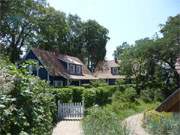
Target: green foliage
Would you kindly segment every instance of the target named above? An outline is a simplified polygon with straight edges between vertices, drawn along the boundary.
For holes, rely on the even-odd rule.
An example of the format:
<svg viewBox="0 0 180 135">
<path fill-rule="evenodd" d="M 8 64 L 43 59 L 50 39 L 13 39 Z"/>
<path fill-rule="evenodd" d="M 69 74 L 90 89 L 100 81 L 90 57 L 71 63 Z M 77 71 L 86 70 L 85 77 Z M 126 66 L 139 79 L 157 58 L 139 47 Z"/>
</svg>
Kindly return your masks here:
<svg viewBox="0 0 180 135">
<path fill-rule="evenodd" d="M 55 88 L 51 89 L 51 92 L 55 95 L 56 103 L 59 99 L 61 103 L 62 102 L 68 102 L 72 101 L 73 94 L 73 90 L 70 88 L 58 88 L 60 89 L 57 88 L 53 89 Z"/>
<path fill-rule="evenodd" d="M 10 58 L 11 62 L 15 62 L 20 59 L 20 55 L 22 54 L 22 50 L 27 49 L 26 51 L 33 47 L 44 48 L 42 49 L 49 50 L 59 52 L 70 55 L 75 56 L 88 63 L 89 67 L 95 68 L 94 67 L 99 61 L 104 60 L 106 53 L 106 44 L 109 39 L 108 34 L 108 30 L 95 21 L 94 20 L 82 21 L 80 17 L 76 15 L 67 15 L 63 12 L 56 10 L 48 4 L 46 0 L 7 0 L 3 0 L 0 4 L 1 15 L 0 16 L 0 29 L 1 27 L 0 36 L 0 42 Z"/>
<path fill-rule="evenodd" d="M 108 86 L 108 85 L 105 80 L 101 80 L 99 79 L 97 80 L 91 81 L 91 86 L 96 87 L 104 86 Z"/>
<path fill-rule="evenodd" d="M 102 87 L 97 87 L 96 94 L 96 104 L 100 105 L 104 105 L 108 103 L 111 103 L 113 93 L 117 90 L 116 89 L 114 86 L 106 86 Z"/>
<path fill-rule="evenodd" d="M 83 94 L 84 99 L 85 107 L 89 107 L 94 105 L 96 100 L 96 88 L 89 88 L 91 89 L 86 89 Z"/>
<path fill-rule="evenodd" d="M 118 118 L 115 113 L 111 112 L 106 109 L 103 109 L 98 107 L 94 107 L 89 110 L 87 115 L 84 119 L 83 122 L 83 126 L 84 134 L 87 135 L 127 135 L 128 133 L 128 132 L 125 127 L 123 127 L 122 128 L 121 123 L 118 119 Z"/>
<path fill-rule="evenodd" d="M 144 124 L 145 128 L 150 132 L 148 133 L 159 135 L 179 135 L 180 129 L 180 116 L 178 113 L 177 116 L 173 116 L 173 115 L 169 113 L 170 114 L 166 113 L 160 113 L 153 111 L 148 111 L 150 112 L 145 112 L 144 116 L 145 116 L 144 120 Z"/>
<path fill-rule="evenodd" d="M 133 114 L 133 113 L 137 111 L 133 111 L 135 110 L 135 106 L 137 106 L 138 102 L 137 104 L 136 99 L 137 95 L 135 89 L 132 87 L 128 87 L 123 91 L 116 91 L 113 96 L 112 99 L 112 104 L 107 106 L 108 108 L 117 114 L 121 117 L 122 114 L 124 118 L 123 112 L 124 113 L 123 109 L 124 110 L 128 110 L 125 115 L 128 116 L 131 114 Z M 134 112 L 132 113 L 130 112 Z"/>
<path fill-rule="evenodd" d="M 85 91 L 85 88 L 83 87 L 71 87 L 73 91 L 73 95 L 72 102 L 81 102 L 83 99 L 83 91 Z"/>
<path fill-rule="evenodd" d="M 37 1 L 33 0 L 15 0 L 11 1 L 7 0 L 9 1 L 2 1 L 3 4 L 1 6 L 7 9 L 3 12 L 3 16 L 0 20 L 0 29 L 1 27 L 0 36 L 1 40 L 0 43 L 2 43 L 5 47 L 7 51 L 11 61 L 14 62 L 19 59 L 22 52 L 21 52 L 22 47 L 26 47 L 31 44 L 29 43 L 31 42 L 35 42 L 31 40 L 36 38 L 36 34 L 37 34 L 39 30 L 37 26 L 37 21 L 38 23 L 39 18 L 42 14 L 43 13 L 44 1 L 38 0 Z"/>
<path fill-rule="evenodd" d="M 88 60 L 87 61 L 89 69 L 90 67 L 93 71 L 94 70 L 98 62 L 104 60 L 106 53 L 106 44 L 110 38 L 108 36 L 109 31 L 104 27 L 99 24 L 94 20 L 88 20 L 88 21 L 84 23 L 82 29 L 83 29 L 82 34 L 83 43 L 86 49 L 86 53 L 85 54 Z"/>
<path fill-rule="evenodd" d="M 48 92 L 49 90 L 47 83 L 24 73 L 23 70 L 25 69 L 18 69 L 13 65 L 3 65 L 5 66 L 0 65 L 0 74 L 9 77 L 11 81 L 9 82 L 8 78 L 3 79 L 3 76 L 0 76 L 0 80 L 1 85 L 0 90 L 1 91 L 0 96 L 0 117 L 1 115 L 0 122 L 1 123 L 0 130 L 0 134 L 12 134 L 14 135 L 23 134 L 42 135 L 40 134 L 50 135 L 52 131 L 54 119 L 53 118 L 53 114 L 55 113 L 56 109 L 55 105 L 54 96 L 50 93 Z"/>
<path fill-rule="evenodd" d="M 162 101 L 163 99 L 163 97 L 162 92 L 160 88 L 147 88 L 143 90 L 142 89 L 141 95 L 141 99 L 146 102 L 158 101 Z"/>
<path fill-rule="evenodd" d="M 72 86 L 64 88 L 54 88 L 50 89 L 50 92 L 55 96 L 56 102 L 57 103 L 59 99 L 62 102 L 80 102 L 84 101 L 85 105 L 85 107 L 90 107 L 96 104 L 100 105 L 104 105 L 110 103 L 111 103 L 113 93 L 116 91 L 116 87 L 115 86 L 111 86 L 105 85 L 107 86 L 96 87 L 92 86 L 84 87 L 74 87 Z"/>
<path fill-rule="evenodd" d="M 151 100 L 158 99 L 155 94 L 161 95 L 165 98 L 180 86 L 180 77 L 177 72 L 175 68 L 175 64 L 177 57 L 180 53 L 180 44 L 179 37 L 180 31 L 178 28 L 180 25 L 180 16 L 179 14 L 173 17 L 169 17 L 165 25 L 161 25 L 161 32 L 163 36 L 161 38 L 156 35 L 153 39 L 147 38 L 141 39 L 136 41 L 134 45 L 130 46 L 129 44 L 125 43 L 118 47 L 115 53 L 121 59 L 121 63 L 120 72 L 128 77 L 133 77 L 136 85 L 136 90 L 138 95 L 141 95 L 141 91 L 144 99 Z"/>
</svg>

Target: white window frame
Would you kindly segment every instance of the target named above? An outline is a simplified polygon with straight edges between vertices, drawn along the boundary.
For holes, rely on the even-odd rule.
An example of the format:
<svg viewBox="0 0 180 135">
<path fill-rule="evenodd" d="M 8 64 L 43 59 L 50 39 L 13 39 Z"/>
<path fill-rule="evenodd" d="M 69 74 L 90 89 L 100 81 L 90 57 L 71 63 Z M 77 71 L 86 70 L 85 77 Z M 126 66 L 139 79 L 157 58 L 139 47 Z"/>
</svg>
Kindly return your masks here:
<svg viewBox="0 0 180 135">
<path fill-rule="evenodd" d="M 54 80 L 53 83 L 54 87 L 58 87 L 63 86 L 63 81 L 58 80 Z"/>
<path fill-rule="evenodd" d="M 77 74 L 81 74 L 82 70 L 82 69 L 81 65 L 76 65 L 76 72 Z"/>
<path fill-rule="evenodd" d="M 112 72 L 115 76 L 116 75 L 118 74 L 118 68 L 116 67 L 112 67 Z"/>
<path fill-rule="evenodd" d="M 73 64 L 69 64 L 69 69 L 70 73 L 75 74 L 76 70 L 76 66 Z"/>
</svg>

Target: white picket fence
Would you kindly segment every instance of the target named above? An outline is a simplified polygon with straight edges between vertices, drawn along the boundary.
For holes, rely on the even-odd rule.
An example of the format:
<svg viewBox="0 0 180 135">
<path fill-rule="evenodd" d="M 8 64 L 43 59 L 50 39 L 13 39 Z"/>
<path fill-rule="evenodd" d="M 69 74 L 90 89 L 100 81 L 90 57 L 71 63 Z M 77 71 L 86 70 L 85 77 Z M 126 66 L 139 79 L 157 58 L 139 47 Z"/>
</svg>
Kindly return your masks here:
<svg viewBox="0 0 180 135">
<path fill-rule="evenodd" d="M 84 104 L 83 102 L 75 103 L 61 103 L 59 100 L 58 102 L 58 118 L 59 120 L 64 119 L 79 119 L 83 118 L 84 112 Z"/>
</svg>

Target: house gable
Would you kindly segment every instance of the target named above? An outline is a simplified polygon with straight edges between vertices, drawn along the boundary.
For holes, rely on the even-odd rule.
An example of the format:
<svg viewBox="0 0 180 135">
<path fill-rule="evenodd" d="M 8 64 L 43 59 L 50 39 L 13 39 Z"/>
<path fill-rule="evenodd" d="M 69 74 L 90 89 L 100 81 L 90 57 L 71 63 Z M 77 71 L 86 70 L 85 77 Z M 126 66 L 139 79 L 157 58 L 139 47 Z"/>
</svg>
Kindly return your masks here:
<svg viewBox="0 0 180 135">
<path fill-rule="evenodd" d="M 52 84 L 59 84 L 68 85 L 72 83 L 70 82 L 76 81 L 75 84 L 80 84 L 85 83 L 90 81 L 87 80 L 92 80 L 96 79 L 82 62 L 77 58 L 72 56 L 64 55 L 53 52 L 51 52 L 35 48 L 32 49 L 32 50 L 28 52 L 29 53 L 25 56 L 25 60 L 31 59 L 36 60 L 40 63 L 38 64 L 42 66 L 41 67 L 38 71 L 39 76 L 41 79 L 45 79 L 51 82 L 49 83 Z M 74 68 L 70 68 L 71 65 Z"/>
<path fill-rule="evenodd" d="M 164 101 L 162 103 L 156 110 L 156 111 L 163 112 L 163 111 L 166 112 L 180 112 L 180 89 L 177 90 Z"/>
<path fill-rule="evenodd" d="M 24 60 L 33 60 L 38 61 L 38 70 L 37 68 L 32 71 L 33 75 L 39 76 L 42 80 L 48 80 L 49 76 L 48 72 L 42 63 L 38 58 L 33 52 L 31 49 L 25 57 Z"/>
</svg>

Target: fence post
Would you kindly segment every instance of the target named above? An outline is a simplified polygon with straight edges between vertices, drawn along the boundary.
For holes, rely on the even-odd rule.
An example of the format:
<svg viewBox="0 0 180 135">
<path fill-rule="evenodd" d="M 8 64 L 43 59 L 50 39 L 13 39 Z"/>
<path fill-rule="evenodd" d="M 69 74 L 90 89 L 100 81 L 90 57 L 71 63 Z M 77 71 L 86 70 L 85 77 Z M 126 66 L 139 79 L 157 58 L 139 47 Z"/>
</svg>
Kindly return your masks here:
<svg viewBox="0 0 180 135">
<path fill-rule="evenodd" d="M 59 121 L 60 119 L 60 101 L 58 99 L 58 107 L 57 105 L 58 113 L 58 117 L 57 115 Z"/>
<path fill-rule="evenodd" d="M 81 114 L 83 118 L 84 114 L 85 106 L 85 101 L 84 103 L 85 99 L 83 97 L 82 104 L 82 114 Z"/>
<path fill-rule="evenodd" d="M 70 118 L 77 119 L 82 118 L 84 115 L 84 100 L 81 101 L 83 102 L 73 103 L 61 103 L 59 99 L 58 101 L 58 108 L 57 106 L 58 111 L 57 109 L 58 115 L 57 113 L 58 120 L 65 119 L 72 119 Z"/>
</svg>

